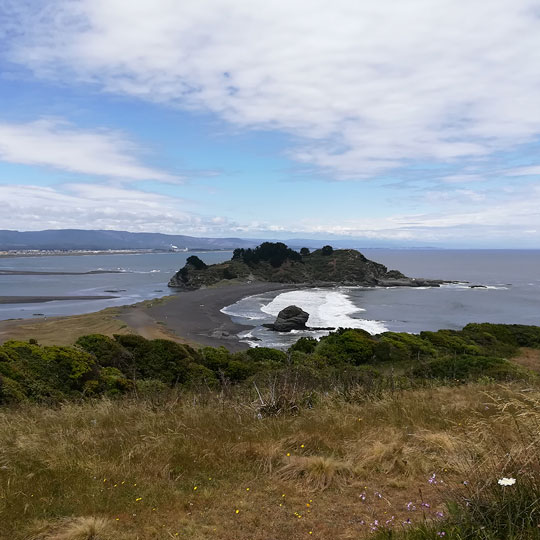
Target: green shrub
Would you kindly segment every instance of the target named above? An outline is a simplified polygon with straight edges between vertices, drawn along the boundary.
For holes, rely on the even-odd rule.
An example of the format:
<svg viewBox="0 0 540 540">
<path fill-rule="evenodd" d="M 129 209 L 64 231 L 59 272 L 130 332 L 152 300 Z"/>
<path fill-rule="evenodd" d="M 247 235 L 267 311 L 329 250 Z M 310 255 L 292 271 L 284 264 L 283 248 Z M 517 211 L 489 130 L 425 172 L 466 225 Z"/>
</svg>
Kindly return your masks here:
<svg viewBox="0 0 540 540">
<path fill-rule="evenodd" d="M 133 360 L 134 374 L 127 373 L 128 377 L 139 379 L 158 379 L 170 385 L 181 384 L 187 380 L 189 362 L 200 360 L 200 354 L 187 345 L 182 345 L 172 341 L 163 339 L 147 340 L 139 336 L 129 335 L 115 335 L 115 340 L 132 354 Z"/>
<path fill-rule="evenodd" d="M 490 377 L 496 380 L 513 380 L 527 378 L 527 372 L 503 359 L 496 357 L 457 355 L 456 356 L 440 358 L 427 362 L 417 367 L 413 371 L 413 375 L 417 377 L 428 378 L 465 380 L 476 379 L 480 377 Z"/>
<path fill-rule="evenodd" d="M 74 344 L 95 356 L 99 365 L 103 367 L 115 367 L 123 371 L 128 369 L 133 362 L 133 357 L 119 342 L 107 336 L 96 334 L 92 334 L 79 337 Z"/>
<path fill-rule="evenodd" d="M 426 331 L 420 333 L 420 337 L 426 342 L 431 343 L 440 351 L 444 353 L 449 353 L 454 352 L 460 354 L 477 355 L 481 355 L 483 352 L 482 348 L 477 344 L 471 342 L 463 332 L 451 330 L 440 330 L 436 332 Z"/>
<path fill-rule="evenodd" d="M 135 388 L 135 383 L 125 377 L 125 376 L 119 369 L 112 367 L 106 367 L 100 370 L 100 389 L 108 395 L 114 395 L 127 393 L 133 391 Z"/>
<path fill-rule="evenodd" d="M 334 364 L 344 363 L 357 365 L 369 362 L 374 360 L 374 350 L 375 342 L 370 334 L 364 330 L 356 329 L 345 330 L 341 329 L 321 339 L 316 347 L 315 352 L 321 356 L 325 357 L 329 364 Z"/>
<path fill-rule="evenodd" d="M 287 361 L 287 355 L 282 351 L 270 348 L 262 347 L 257 347 L 255 348 L 251 348 L 246 351 L 247 356 L 254 362 L 265 363 L 273 363 L 282 364 Z"/>
<path fill-rule="evenodd" d="M 314 352 L 318 342 L 317 340 L 311 337 L 302 337 L 296 341 L 289 349 L 290 352 L 297 351 L 306 353 L 310 354 Z"/>
</svg>

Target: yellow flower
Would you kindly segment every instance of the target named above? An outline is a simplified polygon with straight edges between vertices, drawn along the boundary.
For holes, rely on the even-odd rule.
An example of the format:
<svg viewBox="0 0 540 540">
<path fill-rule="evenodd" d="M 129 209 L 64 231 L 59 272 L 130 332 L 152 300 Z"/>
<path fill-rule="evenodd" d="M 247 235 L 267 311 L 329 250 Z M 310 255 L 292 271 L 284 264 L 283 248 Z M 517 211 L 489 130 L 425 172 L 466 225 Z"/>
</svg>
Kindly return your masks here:
<svg viewBox="0 0 540 540">
<path fill-rule="evenodd" d="M 193 490 L 197 490 L 199 488 L 196 486 L 194 486 Z"/>
<path fill-rule="evenodd" d="M 240 510 L 238 509 L 236 509 L 235 512 L 237 514 L 239 514 Z"/>
<path fill-rule="evenodd" d="M 290 457 L 290 453 L 287 453 L 286 456 L 289 457 Z"/>
<path fill-rule="evenodd" d="M 303 444 L 299 447 L 304 448 L 305 445 Z"/>
</svg>

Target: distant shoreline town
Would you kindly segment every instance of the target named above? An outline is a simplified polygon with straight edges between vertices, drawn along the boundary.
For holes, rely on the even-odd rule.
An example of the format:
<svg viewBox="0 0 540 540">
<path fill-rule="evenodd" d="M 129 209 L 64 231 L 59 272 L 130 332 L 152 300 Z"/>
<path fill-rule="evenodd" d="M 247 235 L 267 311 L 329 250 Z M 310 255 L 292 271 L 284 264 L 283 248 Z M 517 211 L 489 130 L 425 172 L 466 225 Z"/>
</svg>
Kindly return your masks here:
<svg viewBox="0 0 540 540">
<path fill-rule="evenodd" d="M 130 254 L 173 253 L 198 252 L 221 251 L 232 251 L 229 249 L 213 248 L 177 248 L 173 249 L 117 249 L 95 250 L 87 250 L 83 249 L 73 250 L 69 249 L 67 250 L 53 249 L 49 250 L 45 249 L 28 249 L 6 250 L 0 250 L 0 258 L 13 257 L 57 256 L 98 255 L 121 255 Z"/>
</svg>

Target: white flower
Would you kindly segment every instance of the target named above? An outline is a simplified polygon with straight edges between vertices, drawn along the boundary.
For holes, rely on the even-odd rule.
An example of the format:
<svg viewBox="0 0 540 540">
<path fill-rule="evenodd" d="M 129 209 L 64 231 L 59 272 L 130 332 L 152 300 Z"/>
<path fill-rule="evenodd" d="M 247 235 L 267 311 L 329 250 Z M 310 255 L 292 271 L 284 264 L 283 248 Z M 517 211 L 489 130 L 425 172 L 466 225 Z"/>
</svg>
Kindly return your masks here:
<svg viewBox="0 0 540 540">
<path fill-rule="evenodd" d="M 513 478 L 508 478 L 504 477 L 498 480 L 498 484 L 502 486 L 509 486 L 515 484 L 516 480 Z"/>
</svg>

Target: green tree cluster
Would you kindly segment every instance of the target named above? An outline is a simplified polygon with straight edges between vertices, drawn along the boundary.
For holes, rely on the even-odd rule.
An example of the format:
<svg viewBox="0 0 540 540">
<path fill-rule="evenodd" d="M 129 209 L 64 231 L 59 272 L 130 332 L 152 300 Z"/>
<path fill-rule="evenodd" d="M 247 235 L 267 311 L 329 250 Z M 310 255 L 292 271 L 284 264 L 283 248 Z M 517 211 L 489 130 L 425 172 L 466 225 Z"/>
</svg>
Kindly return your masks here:
<svg viewBox="0 0 540 540">
<path fill-rule="evenodd" d="M 281 266 L 287 260 L 301 262 L 302 258 L 300 254 L 283 243 L 279 242 L 275 243 L 269 242 L 265 242 L 253 249 L 249 248 L 245 249 L 241 248 L 234 250 L 233 255 L 233 259 L 239 259 L 249 266 L 254 266 L 262 262 L 266 262 L 270 263 L 272 267 L 276 268 Z"/>
</svg>

